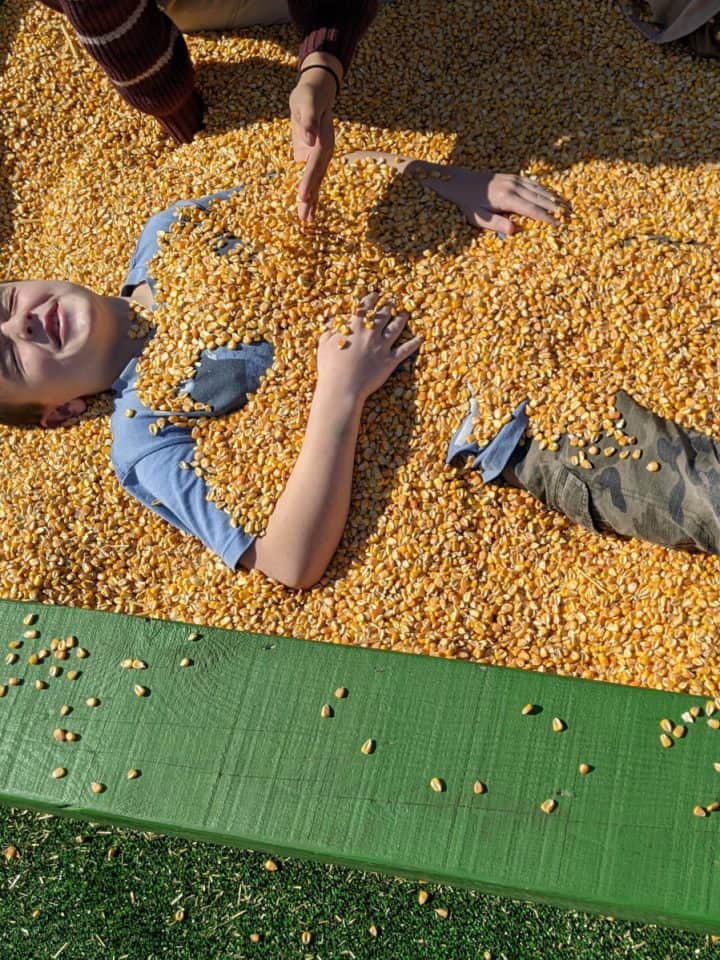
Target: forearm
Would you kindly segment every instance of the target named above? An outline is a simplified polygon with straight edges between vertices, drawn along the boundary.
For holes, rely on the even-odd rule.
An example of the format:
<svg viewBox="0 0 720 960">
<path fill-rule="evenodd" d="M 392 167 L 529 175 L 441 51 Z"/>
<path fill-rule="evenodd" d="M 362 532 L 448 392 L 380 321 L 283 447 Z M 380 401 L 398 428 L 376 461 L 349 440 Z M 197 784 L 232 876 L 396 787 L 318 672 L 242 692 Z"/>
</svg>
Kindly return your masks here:
<svg viewBox="0 0 720 960">
<path fill-rule="evenodd" d="M 378 0 L 345 0 L 345 2 L 331 2 L 320 0 L 287 0 L 292 19 L 302 34 L 299 58 L 301 65 L 309 54 L 316 52 L 327 52 L 338 58 L 346 73 L 357 45 L 363 35 L 376 15 L 378 7 Z"/>
<path fill-rule="evenodd" d="M 398 173 L 410 175 L 421 181 L 424 186 L 429 189 L 438 189 L 441 184 L 450 180 L 450 175 L 447 171 L 447 164 L 434 163 L 396 154 L 381 151 L 361 150 L 345 156 L 349 160 L 367 158 L 395 169 Z"/>
<path fill-rule="evenodd" d="M 350 501 L 355 450 L 363 403 L 351 398 L 344 399 L 335 393 L 326 392 L 320 383 L 314 395 L 302 448 L 283 492 L 271 516 L 265 536 L 259 539 L 242 560 L 243 565 L 256 567 L 269 576 L 293 587 L 308 588 L 320 579 L 337 548 L 346 522 Z"/>
</svg>

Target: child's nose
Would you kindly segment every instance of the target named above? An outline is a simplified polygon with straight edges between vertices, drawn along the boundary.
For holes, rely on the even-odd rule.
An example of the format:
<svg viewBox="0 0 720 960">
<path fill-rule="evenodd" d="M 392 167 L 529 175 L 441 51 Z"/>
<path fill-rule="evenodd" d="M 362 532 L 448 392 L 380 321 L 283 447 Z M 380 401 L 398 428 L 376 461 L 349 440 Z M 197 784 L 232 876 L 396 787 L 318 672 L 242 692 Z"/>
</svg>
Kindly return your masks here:
<svg viewBox="0 0 720 960">
<path fill-rule="evenodd" d="M 9 322 L 18 338 L 24 340 L 31 340 L 36 338 L 43 330 L 43 324 L 38 314 L 34 311 L 24 310 L 21 307 Z"/>
<path fill-rule="evenodd" d="M 23 318 L 16 326 L 16 335 L 23 340 L 32 340 L 34 335 L 33 322 L 29 319 Z"/>
</svg>

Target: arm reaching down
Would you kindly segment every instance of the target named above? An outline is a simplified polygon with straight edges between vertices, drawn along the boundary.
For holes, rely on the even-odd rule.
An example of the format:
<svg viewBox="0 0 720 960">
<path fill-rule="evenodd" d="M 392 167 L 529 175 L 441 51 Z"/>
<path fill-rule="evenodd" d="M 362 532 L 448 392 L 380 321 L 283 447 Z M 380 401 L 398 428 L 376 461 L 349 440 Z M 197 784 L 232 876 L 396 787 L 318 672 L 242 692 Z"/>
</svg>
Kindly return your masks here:
<svg viewBox="0 0 720 960">
<path fill-rule="evenodd" d="M 346 155 L 345 159 L 350 162 L 367 158 L 389 165 L 420 180 L 424 186 L 457 205 L 471 225 L 481 228 L 510 235 L 518 229 L 507 215 L 518 214 L 556 226 L 560 223 L 557 218 L 568 208 L 564 201 L 532 179 L 515 175 L 473 170 L 465 167 L 431 163 L 409 158 L 398 157 L 382 152 L 361 150 Z"/>
<path fill-rule="evenodd" d="M 298 216 L 302 221 L 313 222 L 320 188 L 333 153 L 334 145 L 333 109 L 343 74 L 343 66 L 337 58 L 328 53 L 314 53 L 307 57 L 297 84 L 290 96 L 291 130 L 294 161 L 306 163 L 298 189 Z"/>
<path fill-rule="evenodd" d="M 314 219 L 321 184 L 334 151 L 333 108 L 358 43 L 377 13 L 379 0 L 288 0 L 289 11 L 302 36 L 299 58 L 300 75 L 290 98 L 290 110 L 294 161 L 306 163 L 298 189 L 298 215 L 300 220 L 310 222 Z"/>
<path fill-rule="evenodd" d="M 317 358 L 318 379 L 302 447 L 286 486 L 271 515 L 265 535 L 255 541 L 240 559 L 240 565 L 249 569 L 255 568 L 290 587 L 307 590 L 322 577 L 340 541 L 349 510 L 355 449 L 364 404 L 367 397 L 382 385 L 399 364 L 418 349 L 421 341 L 417 336 L 398 345 L 397 341 L 407 322 L 407 314 L 392 315 L 390 305 L 383 306 L 370 321 L 369 315 L 377 304 L 379 295 L 372 294 L 365 298 L 350 322 L 350 334 L 346 337 L 327 331 L 320 336 Z"/>
</svg>

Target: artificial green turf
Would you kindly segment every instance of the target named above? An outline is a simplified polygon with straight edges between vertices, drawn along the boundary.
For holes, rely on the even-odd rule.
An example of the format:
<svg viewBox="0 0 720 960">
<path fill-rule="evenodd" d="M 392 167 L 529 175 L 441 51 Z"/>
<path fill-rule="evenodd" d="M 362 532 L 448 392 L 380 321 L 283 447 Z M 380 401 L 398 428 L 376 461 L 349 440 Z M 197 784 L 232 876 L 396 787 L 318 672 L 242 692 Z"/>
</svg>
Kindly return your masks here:
<svg viewBox="0 0 720 960">
<path fill-rule="evenodd" d="M 417 902 L 418 883 L 296 860 L 279 860 L 280 870 L 271 874 L 264 869 L 264 854 L 150 835 L 18 811 L 1 811 L 0 844 L 15 844 L 21 856 L 13 861 L 0 858 L 0 956 L 5 960 L 233 960 L 241 958 L 387 960 L 470 960 L 490 951 L 494 960 L 608 960 L 633 957 L 637 960 L 717 960 L 720 950 L 707 936 L 619 921 L 429 884 L 430 901 L 422 907 Z M 303 929 L 314 935 L 308 947 L 300 942 Z M 449 909 L 447 920 L 435 915 L 437 906 Z M 248 940 L 253 931 L 263 936 L 259 945 Z M 186 911 L 180 923 L 173 916 L 179 907 Z M 117 857 L 108 859 L 108 849 L 117 848 Z M 376 938 L 368 932 L 373 923 L 379 930 Z"/>
</svg>

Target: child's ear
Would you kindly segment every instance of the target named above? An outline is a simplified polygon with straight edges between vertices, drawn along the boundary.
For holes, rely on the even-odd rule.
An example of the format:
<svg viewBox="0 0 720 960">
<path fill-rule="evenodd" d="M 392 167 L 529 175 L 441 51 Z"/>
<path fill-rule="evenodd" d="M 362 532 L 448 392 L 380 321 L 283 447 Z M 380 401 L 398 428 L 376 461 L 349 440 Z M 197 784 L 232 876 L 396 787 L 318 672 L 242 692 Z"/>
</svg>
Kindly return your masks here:
<svg viewBox="0 0 720 960">
<path fill-rule="evenodd" d="M 46 409 L 40 423 L 42 427 L 49 428 L 58 426 L 70 418 L 76 417 L 83 413 L 87 408 L 86 402 L 81 397 L 70 401 L 58 406 Z"/>
</svg>

